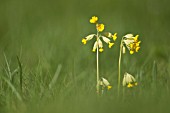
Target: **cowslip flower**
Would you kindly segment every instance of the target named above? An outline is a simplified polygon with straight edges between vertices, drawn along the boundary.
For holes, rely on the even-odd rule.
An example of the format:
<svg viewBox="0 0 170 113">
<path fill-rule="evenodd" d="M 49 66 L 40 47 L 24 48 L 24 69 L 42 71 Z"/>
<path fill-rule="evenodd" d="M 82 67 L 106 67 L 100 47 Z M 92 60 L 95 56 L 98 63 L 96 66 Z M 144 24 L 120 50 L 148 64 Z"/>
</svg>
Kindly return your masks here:
<svg viewBox="0 0 170 113">
<path fill-rule="evenodd" d="M 123 86 L 127 86 L 129 88 L 133 87 L 137 85 L 136 79 L 130 74 L 126 72 L 124 75 L 123 82 L 122 81 Z"/>
<path fill-rule="evenodd" d="M 96 30 L 97 31 L 96 34 L 91 34 L 82 39 L 82 43 L 85 44 L 87 44 L 87 42 L 93 39 L 95 39 L 95 40 L 92 50 L 94 52 L 96 52 L 96 65 L 97 63 L 96 68 L 97 66 L 96 71 L 96 73 L 97 77 L 96 75 L 97 81 L 96 87 L 96 91 L 99 95 L 100 89 L 100 83 L 103 87 L 103 88 L 106 87 L 107 87 L 108 91 L 111 87 L 110 84 L 107 80 L 103 78 L 100 81 L 99 76 L 100 78 L 99 73 L 99 52 L 103 52 L 104 51 L 103 46 L 103 42 L 107 43 L 109 48 L 110 48 L 115 44 L 108 38 L 113 38 L 114 42 L 116 40 L 117 36 L 116 37 L 117 33 L 112 35 L 110 32 L 110 36 L 103 36 L 102 33 L 105 28 L 105 25 L 100 23 L 98 23 L 98 17 L 94 16 L 90 19 L 90 23 L 91 23 L 95 24 Z M 104 90 L 102 89 L 102 93 Z"/>
<path fill-rule="evenodd" d="M 103 41 L 107 43 L 109 48 L 111 48 L 114 44 L 115 43 L 111 43 L 110 39 L 106 38 L 108 37 L 102 36 Z"/>
<path fill-rule="evenodd" d="M 107 32 L 106 31 L 105 35 L 110 38 L 114 38 L 113 39 L 115 42 L 117 38 L 117 33 L 111 34 L 113 33 Z"/>
<path fill-rule="evenodd" d="M 86 42 L 90 40 L 96 35 L 94 34 L 92 34 L 90 35 L 89 35 L 86 37 L 82 39 L 82 43 L 84 44 L 88 43 Z"/>
<path fill-rule="evenodd" d="M 96 24 L 96 29 L 99 31 L 97 32 L 102 32 L 104 29 L 104 24 Z"/>
<path fill-rule="evenodd" d="M 125 45 L 128 49 L 130 52 L 130 54 L 133 54 L 134 52 L 138 52 L 140 48 L 140 43 L 142 42 L 138 40 L 139 35 L 133 36 L 133 34 L 128 34 L 123 37 L 123 41 L 124 45 L 123 46 Z M 122 52 L 125 53 L 125 50 Z"/>
<path fill-rule="evenodd" d="M 112 87 L 108 81 L 108 80 L 102 77 L 100 80 L 100 85 L 101 85 L 103 89 L 107 87 L 107 88 L 109 91 Z"/>
<path fill-rule="evenodd" d="M 96 23 L 98 21 L 98 17 L 94 16 L 90 19 L 90 23 Z"/>
<path fill-rule="evenodd" d="M 82 43 L 84 44 L 88 44 L 86 43 L 91 40 L 95 37 L 96 39 L 95 43 L 94 43 L 92 51 L 95 52 L 96 52 L 97 47 L 99 52 L 103 52 L 104 51 L 103 46 L 103 42 L 101 41 L 103 41 L 108 44 L 109 49 L 110 48 L 115 44 L 108 38 L 113 38 L 114 42 L 115 41 L 117 37 L 117 33 L 113 34 L 109 32 L 107 36 L 103 36 L 100 34 L 98 33 L 101 32 L 104 30 L 104 24 L 101 24 L 97 23 L 98 19 L 98 17 L 94 16 L 90 19 L 90 23 L 95 23 L 96 25 L 97 34 L 91 34 L 86 37 L 82 39 Z"/>
</svg>

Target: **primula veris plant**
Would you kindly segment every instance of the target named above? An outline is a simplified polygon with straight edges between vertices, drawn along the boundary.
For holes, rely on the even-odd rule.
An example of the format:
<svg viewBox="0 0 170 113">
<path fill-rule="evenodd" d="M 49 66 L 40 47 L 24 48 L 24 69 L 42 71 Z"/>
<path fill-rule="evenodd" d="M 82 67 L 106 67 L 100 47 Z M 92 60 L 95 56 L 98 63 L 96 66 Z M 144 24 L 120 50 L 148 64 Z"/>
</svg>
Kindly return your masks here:
<svg viewBox="0 0 170 113">
<path fill-rule="evenodd" d="M 102 88 L 102 95 L 104 93 L 104 89 L 107 88 L 107 90 L 110 90 L 112 87 L 108 81 L 108 80 L 102 77 L 100 80 L 100 85 Z"/>
<path fill-rule="evenodd" d="M 98 62 L 99 56 L 99 52 L 103 52 L 104 51 L 103 46 L 103 42 L 104 42 L 109 45 L 108 46 L 110 49 L 114 44 L 114 42 L 111 42 L 111 38 L 112 39 L 115 41 L 117 37 L 117 33 L 111 34 L 113 33 L 108 32 L 104 34 L 106 35 L 102 35 L 103 30 L 104 32 L 105 26 L 105 25 L 97 22 L 99 21 L 98 17 L 94 16 L 90 19 L 90 21 L 89 22 L 95 25 L 97 33 L 96 31 L 96 34 L 91 34 L 82 39 L 82 43 L 85 44 L 87 44 L 87 42 L 93 39 L 95 39 L 95 40 L 92 50 L 94 52 L 96 52 L 97 68 L 97 86 L 96 84 L 97 93 L 99 93 L 99 88 L 100 84 L 99 81 L 100 83 L 99 76 L 99 60 Z"/>
<path fill-rule="evenodd" d="M 140 47 L 140 45 L 141 41 L 138 40 L 139 36 L 139 35 L 134 36 L 133 34 L 128 34 L 124 36 L 123 36 L 121 40 L 120 49 L 119 57 L 118 70 L 118 94 L 119 96 L 120 83 L 121 69 L 121 63 L 122 53 L 124 54 L 126 53 L 126 49 L 128 50 L 130 54 L 134 54 L 134 53 L 139 51 Z M 124 79 L 122 80 L 126 81 L 125 76 L 128 76 L 128 78 L 135 78 L 131 75 L 130 77 L 130 74 L 126 73 L 125 72 Z M 128 83 L 128 87 L 130 87 L 133 85 L 130 83 Z"/>
<path fill-rule="evenodd" d="M 135 78 L 130 74 L 126 72 L 124 75 L 123 82 L 122 81 L 123 86 L 125 86 L 129 88 L 136 86 L 137 86 L 137 83 Z"/>
</svg>

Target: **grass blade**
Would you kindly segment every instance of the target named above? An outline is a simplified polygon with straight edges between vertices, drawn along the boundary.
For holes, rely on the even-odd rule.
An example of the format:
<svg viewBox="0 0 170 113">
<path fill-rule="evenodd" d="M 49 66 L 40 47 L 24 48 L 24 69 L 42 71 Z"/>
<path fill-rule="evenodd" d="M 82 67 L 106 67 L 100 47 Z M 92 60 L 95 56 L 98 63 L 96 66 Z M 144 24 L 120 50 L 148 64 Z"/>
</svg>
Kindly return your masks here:
<svg viewBox="0 0 170 113">
<path fill-rule="evenodd" d="M 18 63 L 20 72 L 20 88 L 22 94 L 22 67 L 19 57 L 17 56 Z"/>
<path fill-rule="evenodd" d="M 16 89 L 10 81 L 6 78 L 2 76 L 2 80 L 3 78 L 4 80 L 9 86 L 12 90 L 18 99 L 18 100 L 22 101 L 22 97 L 21 96 L 17 91 Z"/>
<path fill-rule="evenodd" d="M 59 64 L 54 76 L 49 85 L 49 89 L 51 89 L 56 82 L 61 70 L 62 66 L 63 65 Z"/>
</svg>

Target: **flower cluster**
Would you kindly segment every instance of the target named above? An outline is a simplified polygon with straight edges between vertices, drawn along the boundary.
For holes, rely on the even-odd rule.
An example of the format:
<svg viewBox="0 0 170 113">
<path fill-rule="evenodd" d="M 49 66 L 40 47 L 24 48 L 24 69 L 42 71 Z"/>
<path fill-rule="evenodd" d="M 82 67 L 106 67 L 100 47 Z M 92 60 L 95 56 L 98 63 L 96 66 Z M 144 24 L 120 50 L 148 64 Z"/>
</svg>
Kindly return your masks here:
<svg viewBox="0 0 170 113">
<path fill-rule="evenodd" d="M 107 79 L 106 81 L 106 79 L 102 77 L 100 80 L 100 84 L 104 90 L 104 88 L 105 88 L 106 86 L 109 91 L 112 87 L 108 81 Z"/>
<path fill-rule="evenodd" d="M 123 53 L 125 53 L 125 45 L 127 47 L 130 52 L 130 54 L 133 54 L 134 52 L 138 52 L 140 48 L 140 43 L 142 42 L 138 40 L 139 35 L 133 36 L 133 34 L 128 34 L 124 36 L 123 39 L 123 44 L 124 42 L 123 49 Z"/>
<path fill-rule="evenodd" d="M 130 88 L 137 85 L 136 79 L 130 74 L 126 72 L 124 75 L 123 81 L 122 85 L 123 83 L 123 86 L 128 86 L 126 87 Z"/>
<path fill-rule="evenodd" d="M 105 27 L 104 28 L 104 24 L 102 24 L 98 23 L 98 17 L 94 16 L 90 19 L 90 23 L 95 24 L 96 24 L 96 26 L 97 34 L 91 34 L 86 37 L 82 39 L 82 43 L 84 44 L 88 43 L 86 42 L 94 38 L 95 36 L 96 40 L 93 47 L 92 51 L 95 52 L 97 48 L 99 52 L 103 52 L 104 51 L 103 47 L 103 43 L 102 40 L 106 43 L 107 43 L 109 48 L 110 48 L 115 44 L 108 38 L 113 38 L 114 42 L 115 41 L 117 37 L 117 33 L 113 34 L 109 32 L 108 32 L 106 36 L 104 36 L 100 34 L 99 33 L 103 31 Z"/>
</svg>

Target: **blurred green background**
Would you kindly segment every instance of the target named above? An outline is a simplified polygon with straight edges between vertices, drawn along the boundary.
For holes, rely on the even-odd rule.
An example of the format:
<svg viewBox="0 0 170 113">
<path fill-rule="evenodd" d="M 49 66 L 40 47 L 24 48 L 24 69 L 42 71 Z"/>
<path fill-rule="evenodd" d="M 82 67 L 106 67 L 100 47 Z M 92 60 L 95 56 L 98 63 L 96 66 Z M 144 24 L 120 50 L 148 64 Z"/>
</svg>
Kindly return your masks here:
<svg viewBox="0 0 170 113">
<path fill-rule="evenodd" d="M 24 104 L 19 103 L 9 87 L 1 77 L 0 82 L 0 112 L 5 113 L 36 112 L 57 112 L 70 112 L 74 113 L 91 112 L 127 112 L 160 112 L 161 108 L 166 112 L 170 112 L 166 107 L 169 102 L 167 100 L 169 94 L 170 60 L 170 49 L 169 42 L 170 34 L 169 29 L 170 21 L 170 9 L 169 7 L 170 1 L 166 0 L 83 0 L 24 0 L 0 0 L 0 61 L 1 69 L 0 76 L 7 77 L 5 71 L 4 71 L 7 67 L 5 63 L 4 54 L 5 54 L 9 62 L 11 70 L 15 70 L 18 66 L 16 56 L 19 56 L 23 69 L 23 96 Z M 81 39 L 89 34 L 96 33 L 95 25 L 89 23 L 89 19 L 93 16 L 98 16 L 100 22 L 105 24 L 105 30 L 113 33 L 118 32 L 118 38 L 113 48 L 109 50 L 105 44 L 104 47 L 104 52 L 100 54 L 100 75 L 108 79 L 113 87 L 112 90 L 101 97 L 96 97 L 95 89 L 96 81 L 96 68 L 95 53 L 91 52 L 94 40 L 84 45 L 81 43 Z M 117 99 L 117 84 L 118 62 L 119 46 L 121 37 L 128 33 L 139 34 L 139 38 L 142 42 L 140 51 L 132 56 L 128 52 L 123 56 L 122 65 L 122 78 L 124 72 L 127 71 L 135 76 L 139 82 L 139 86 L 136 89 L 127 91 L 127 96 L 121 97 L 126 99 Z M 49 91 L 48 86 L 54 75 L 59 64 L 62 64 L 61 72 L 53 89 Z M 19 90 L 19 74 L 17 74 L 13 83 L 17 90 Z M 140 107 L 144 107 L 143 111 Z"/>
</svg>

